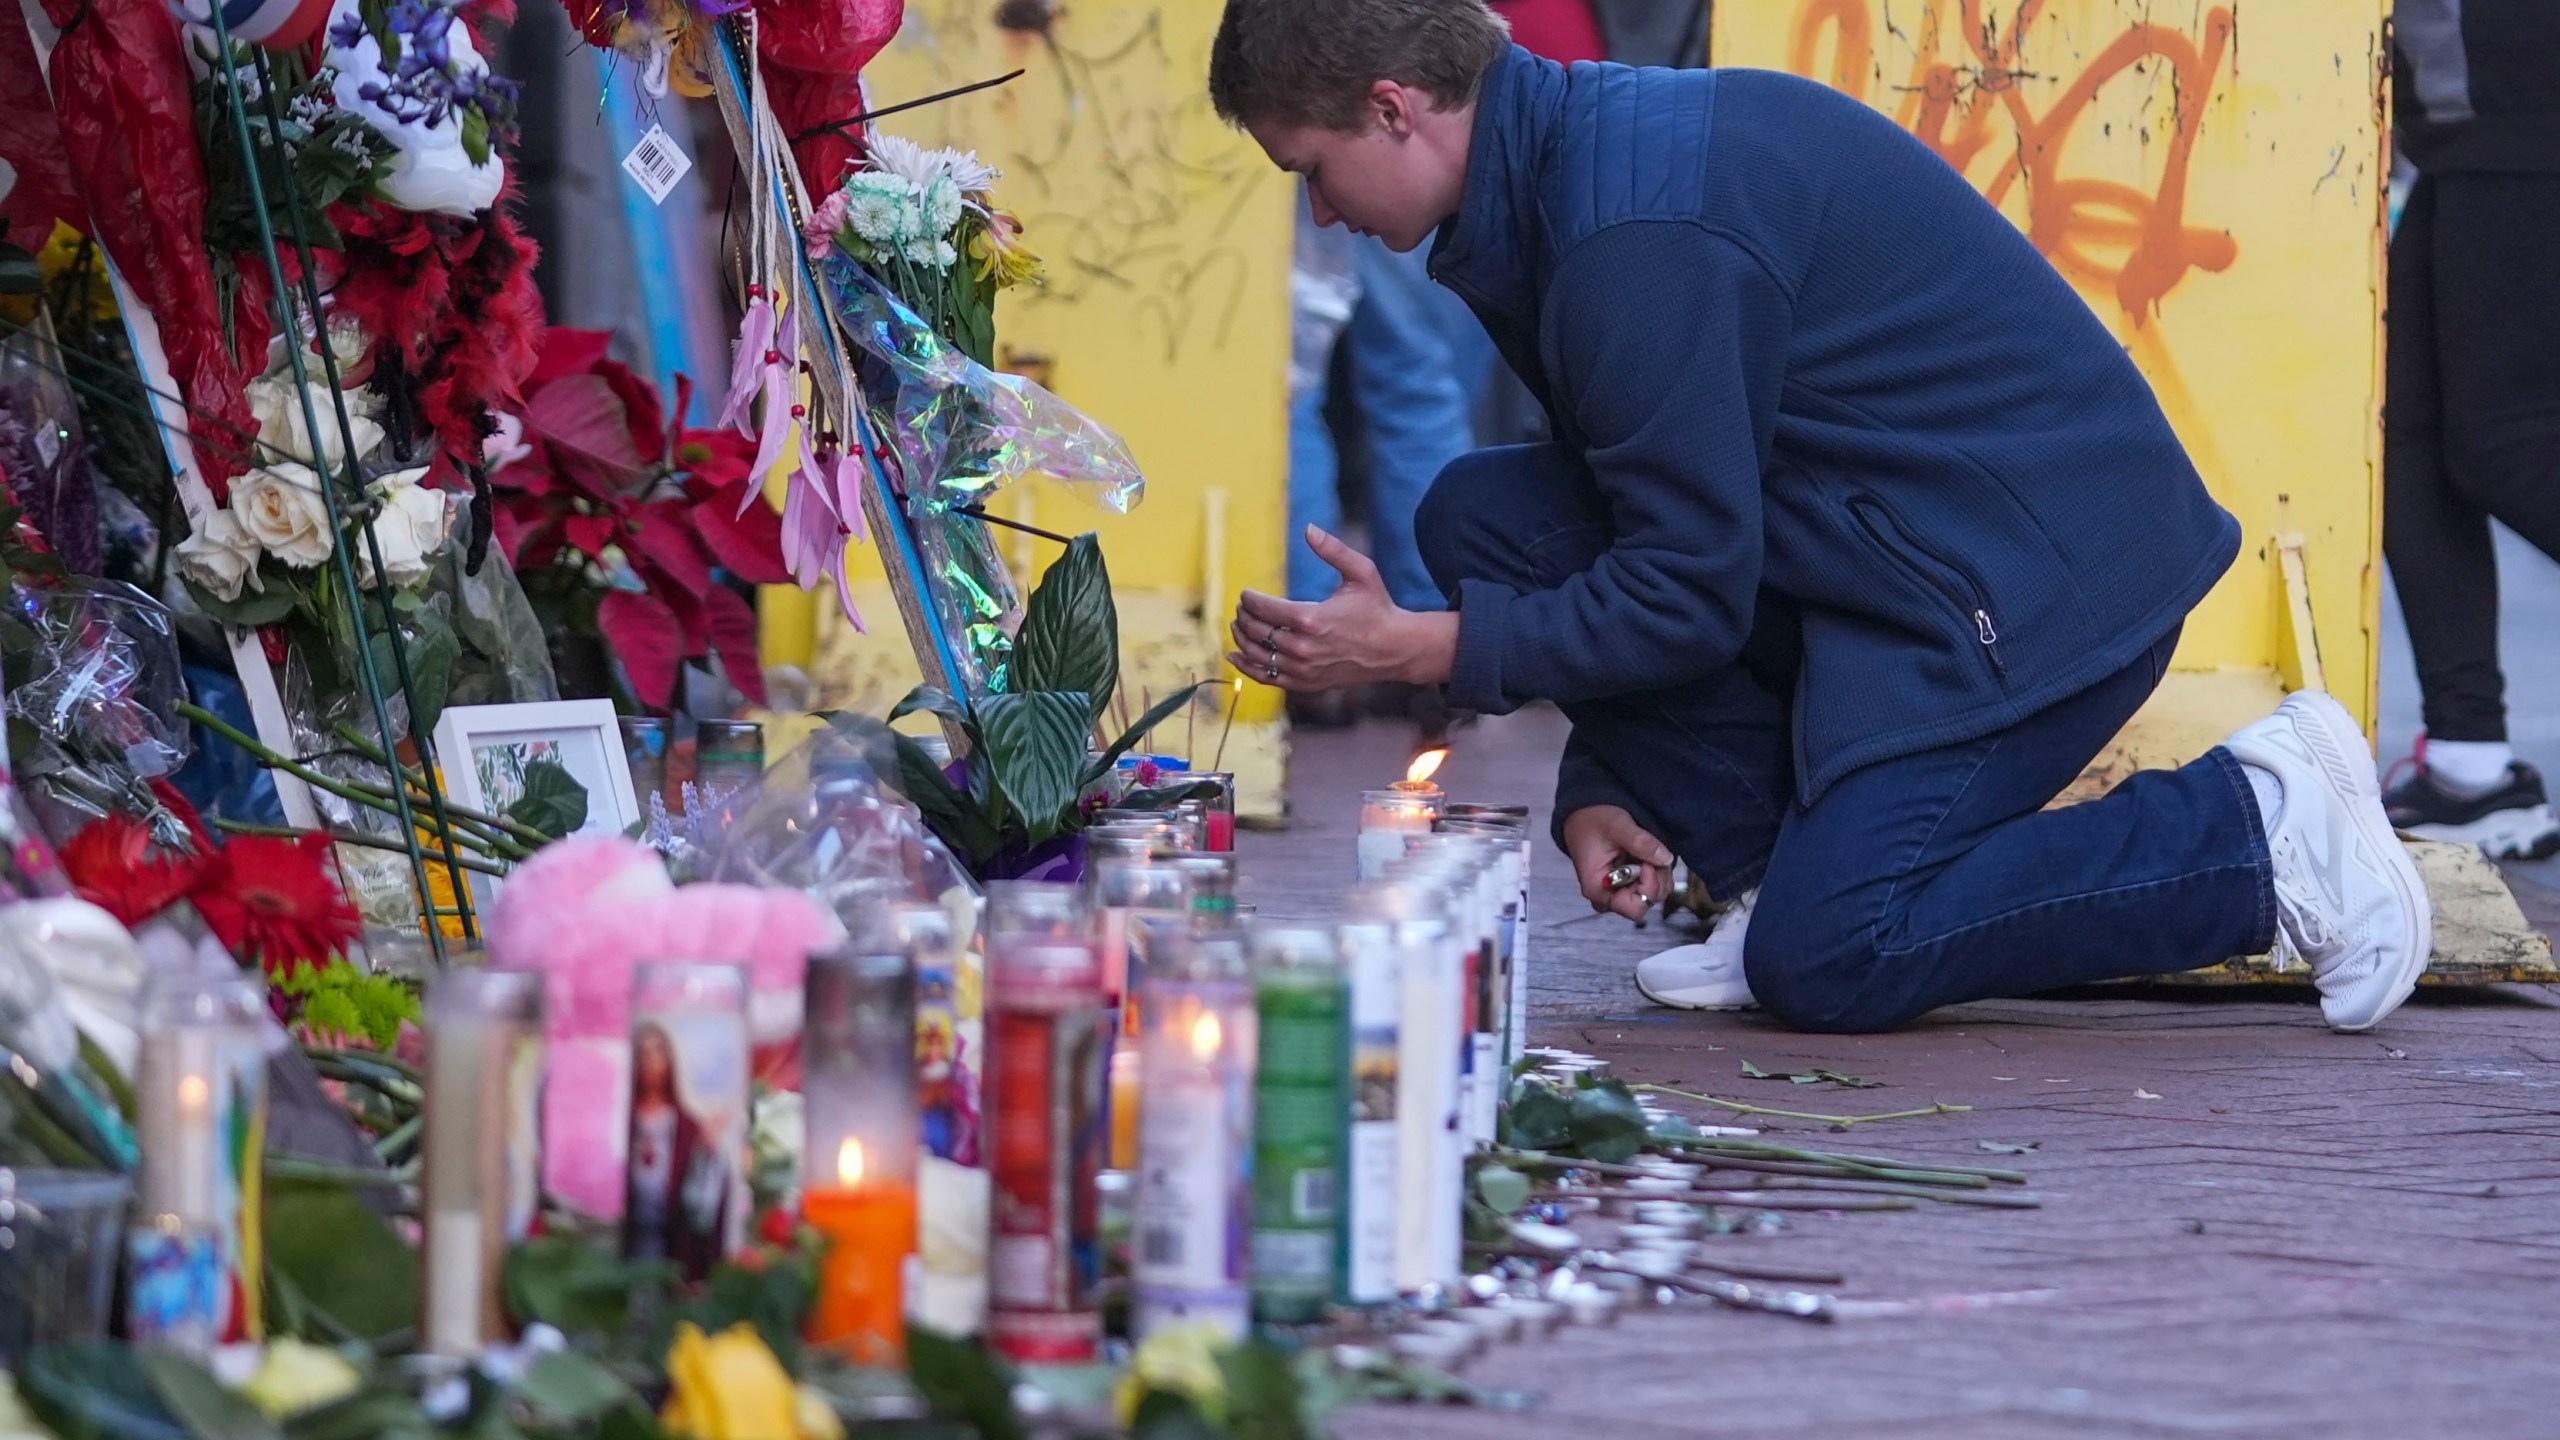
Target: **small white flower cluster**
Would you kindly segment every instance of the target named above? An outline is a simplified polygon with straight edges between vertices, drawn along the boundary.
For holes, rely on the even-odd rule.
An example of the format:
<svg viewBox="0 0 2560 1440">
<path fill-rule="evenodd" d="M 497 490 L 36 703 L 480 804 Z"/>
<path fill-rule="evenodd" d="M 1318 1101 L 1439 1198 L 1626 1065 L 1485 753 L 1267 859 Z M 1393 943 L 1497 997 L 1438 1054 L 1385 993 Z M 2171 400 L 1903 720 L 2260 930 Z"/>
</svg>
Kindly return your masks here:
<svg viewBox="0 0 2560 1440">
<path fill-rule="evenodd" d="M 878 171 L 865 171 L 852 176 L 845 187 L 844 221 L 854 234 L 884 255 L 894 255 L 910 263 L 940 269 L 957 263 L 957 249 L 947 237 L 960 216 L 960 200 L 952 181 L 938 177 L 922 190 L 902 177 Z"/>
<path fill-rule="evenodd" d="M 936 269 L 948 269 L 960 258 L 952 236 L 967 210 L 984 207 L 984 198 L 998 179 L 997 172 L 980 161 L 975 153 L 945 148 L 928 150 L 900 137 L 883 135 L 871 139 L 867 164 L 821 206 L 812 228 L 823 234 L 844 228 L 881 255 Z"/>
</svg>

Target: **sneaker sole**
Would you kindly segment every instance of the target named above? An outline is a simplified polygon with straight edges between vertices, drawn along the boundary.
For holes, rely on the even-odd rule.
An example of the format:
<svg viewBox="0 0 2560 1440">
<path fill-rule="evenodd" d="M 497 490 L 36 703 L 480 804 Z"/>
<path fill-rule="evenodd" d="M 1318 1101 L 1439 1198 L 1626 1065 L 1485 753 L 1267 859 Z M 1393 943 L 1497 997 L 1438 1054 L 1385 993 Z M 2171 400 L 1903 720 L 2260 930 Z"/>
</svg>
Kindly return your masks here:
<svg viewBox="0 0 2560 1440">
<path fill-rule="evenodd" d="M 2496 812 L 2464 825 L 2436 824 L 2408 826 L 2401 832 L 2412 838 L 2476 846 L 2491 860 L 2542 860 L 2560 854 L 2560 819 L 2547 804 L 2521 809 Z"/>
<path fill-rule="evenodd" d="M 1648 988 L 1639 977 L 1634 977 L 1632 983 L 1642 997 L 1656 1006 L 1681 1010 L 1707 1012 L 1734 1012 L 1758 1008 L 1755 1001 L 1705 1003 L 1676 999 Z"/>
<path fill-rule="evenodd" d="M 2355 1025 L 2331 1025 L 2342 1033 L 2361 1033 L 2375 1027 L 2407 1000 L 2432 958 L 2432 905 L 2416 867 L 2382 809 L 2378 772 L 2365 752 L 2364 734 L 2341 704 L 2328 695 L 2303 692 L 2295 706 L 2296 728 L 2334 789 L 2359 799 L 2354 815 L 2360 833 L 2384 858 L 2384 867 L 2402 903 L 2406 922 L 2404 954 L 2408 955 L 2386 1001 L 2372 1018 Z"/>
</svg>

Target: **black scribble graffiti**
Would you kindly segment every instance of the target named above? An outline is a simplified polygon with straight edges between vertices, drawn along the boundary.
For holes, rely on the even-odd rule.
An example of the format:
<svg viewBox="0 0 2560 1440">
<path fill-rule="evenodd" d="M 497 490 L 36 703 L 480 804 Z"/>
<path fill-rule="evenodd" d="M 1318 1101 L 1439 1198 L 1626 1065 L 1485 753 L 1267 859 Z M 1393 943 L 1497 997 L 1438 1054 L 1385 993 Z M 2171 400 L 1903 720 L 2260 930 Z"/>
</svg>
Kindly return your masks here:
<svg viewBox="0 0 2560 1440">
<path fill-rule="evenodd" d="M 986 0 L 910 0 L 907 29 L 899 39 L 944 75 L 974 74 L 992 60 L 1033 69 L 1019 87 L 1052 86 L 1063 120 L 1055 134 L 990 141 L 1020 127 L 994 123 L 1020 109 L 1020 97 L 1004 94 L 941 106 L 918 126 L 941 126 L 942 142 L 974 146 L 1006 174 L 998 198 L 1023 219 L 1029 243 L 1047 260 L 1047 283 L 1021 297 L 1023 307 L 1077 306 L 1109 296 L 1125 305 L 1134 296 L 1138 330 L 1169 364 L 1226 346 L 1256 268 L 1246 252 L 1228 241 L 1248 204 L 1282 180 L 1246 139 L 1214 120 L 1198 77 L 1206 56 L 1176 56 L 1168 44 L 1160 8 L 1092 18 L 1036 0 L 1006 0 L 990 33 Z M 1205 239 L 1195 228 L 1209 216 Z"/>
</svg>

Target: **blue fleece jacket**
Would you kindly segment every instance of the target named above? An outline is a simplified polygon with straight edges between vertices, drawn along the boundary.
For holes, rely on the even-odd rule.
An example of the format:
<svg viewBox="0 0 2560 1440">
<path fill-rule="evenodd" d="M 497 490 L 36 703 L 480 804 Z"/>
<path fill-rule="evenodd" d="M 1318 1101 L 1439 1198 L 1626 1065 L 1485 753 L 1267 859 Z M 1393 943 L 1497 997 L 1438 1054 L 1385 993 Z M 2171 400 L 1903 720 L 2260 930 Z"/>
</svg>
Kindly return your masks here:
<svg viewBox="0 0 2560 1440">
<path fill-rule="evenodd" d="M 1934 154 L 1879 115 L 1822 86 L 1776 73 L 1553 65 L 1515 47 L 1493 67 L 1478 104 L 1462 207 L 1433 243 L 1432 274 L 1466 300 L 1549 414 L 1556 438 L 1581 450 L 1615 521 L 1612 549 L 1558 589 L 1524 594 L 1480 578 L 1464 583 L 1452 703 L 1495 714 L 1539 698 L 1568 703 L 1673 687 L 1737 661 L 1763 586 L 1801 602 L 1803 657 L 1795 703 L 1798 789 L 1807 802 L 1852 768 L 1993 733 L 2124 668 L 2181 619 L 2232 562 L 2240 529 L 2207 493 L 2142 377 L 2100 321 L 2019 232 Z M 1602 772 L 1568 761 L 1558 810 L 1612 797 L 1576 791 Z"/>
</svg>

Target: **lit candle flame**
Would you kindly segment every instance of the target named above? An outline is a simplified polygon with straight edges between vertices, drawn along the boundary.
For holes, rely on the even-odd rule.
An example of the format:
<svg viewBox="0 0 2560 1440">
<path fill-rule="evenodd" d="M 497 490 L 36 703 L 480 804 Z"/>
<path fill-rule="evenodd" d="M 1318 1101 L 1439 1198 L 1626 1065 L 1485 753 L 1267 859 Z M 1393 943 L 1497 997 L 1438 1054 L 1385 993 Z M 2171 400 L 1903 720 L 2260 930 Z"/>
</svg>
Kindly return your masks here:
<svg viewBox="0 0 2560 1440">
<path fill-rule="evenodd" d="M 1448 747 L 1439 747 L 1419 753 L 1409 765 L 1405 783 L 1418 787 L 1427 784 L 1442 766 L 1449 753 Z"/>
<path fill-rule="evenodd" d="M 858 1187 L 862 1181 L 865 1167 L 863 1151 L 860 1141 L 854 1138 L 846 1138 L 840 1146 L 837 1165 L 839 1184 L 847 1188 Z"/>
<path fill-rule="evenodd" d="M 201 1115 L 209 1106 L 210 1087 L 206 1077 L 190 1074 L 180 1078 L 177 1088 L 177 1098 L 182 1112 L 192 1117 Z"/>
<path fill-rule="evenodd" d="M 1190 1042 L 1196 1056 L 1204 1061 L 1214 1058 L 1222 1046 L 1223 1028 L 1216 1012 L 1204 1009 L 1193 1021 L 1190 1031 Z"/>
</svg>

